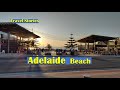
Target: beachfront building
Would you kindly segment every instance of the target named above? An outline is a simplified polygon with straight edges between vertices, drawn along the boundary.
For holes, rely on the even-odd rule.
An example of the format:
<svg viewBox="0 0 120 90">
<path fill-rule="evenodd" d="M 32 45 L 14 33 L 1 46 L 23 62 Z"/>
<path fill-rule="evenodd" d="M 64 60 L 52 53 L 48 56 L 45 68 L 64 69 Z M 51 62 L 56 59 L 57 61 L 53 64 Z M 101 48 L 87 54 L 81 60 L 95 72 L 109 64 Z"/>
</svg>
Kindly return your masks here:
<svg viewBox="0 0 120 90">
<path fill-rule="evenodd" d="M 120 38 L 116 37 L 112 37 L 97 35 L 90 35 L 90 36 L 83 38 L 77 41 L 80 43 L 79 48 L 80 51 L 84 51 L 90 53 L 106 54 L 115 54 L 115 53 L 119 54 L 120 52 Z"/>
<path fill-rule="evenodd" d="M 34 40 L 35 38 L 39 38 L 41 37 L 37 35 L 32 32 L 31 32 L 23 27 L 15 23 L 7 22 L 1 22 L 0 25 L 0 52 L 4 51 L 3 50 L 7 53 L 13 53 L 11 52 L 15 53 L 20 50 L 27 48 L 31 47 L 29 46 L 33 44 L 34 44 Z"/>
</svg>

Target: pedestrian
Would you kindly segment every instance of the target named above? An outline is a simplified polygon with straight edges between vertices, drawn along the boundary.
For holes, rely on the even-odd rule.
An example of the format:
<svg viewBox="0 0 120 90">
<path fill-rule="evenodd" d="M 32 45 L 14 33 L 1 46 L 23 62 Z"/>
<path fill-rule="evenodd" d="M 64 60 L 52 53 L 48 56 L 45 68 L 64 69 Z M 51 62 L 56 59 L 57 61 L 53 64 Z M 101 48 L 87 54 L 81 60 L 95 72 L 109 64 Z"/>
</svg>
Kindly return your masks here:
<svg viewBox="0 0 120 90">
<path fill-rule="evenodd" d="M 2 53 L 5 54 L 5 50 L 2 50 Z"/>
</svg>

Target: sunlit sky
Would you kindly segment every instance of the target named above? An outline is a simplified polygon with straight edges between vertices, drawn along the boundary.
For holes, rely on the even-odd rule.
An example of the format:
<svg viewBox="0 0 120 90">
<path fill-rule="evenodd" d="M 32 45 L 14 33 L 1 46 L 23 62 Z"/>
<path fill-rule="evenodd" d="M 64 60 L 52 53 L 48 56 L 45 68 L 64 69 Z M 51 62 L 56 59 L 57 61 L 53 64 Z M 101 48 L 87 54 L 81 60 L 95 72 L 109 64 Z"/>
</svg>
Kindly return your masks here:
<svg viewBox="0 0 120 90">
<path fill-rule="evenodd" d="M 120 37 L 120 12 L 0 12 L 0 22 L 9 22 L 11 18 L 12 19 L 39 19 L 40 22 L 38 23 L 17 23 L 20 25 L 31 31 L 32 31 L 33 28 L 33 32 L 41 37 L 41 46 L 47 46 L 45 45 L 50 44 L 54 47 L 63 47 L 69 38 L 71 33 L 75 34 L 74 35 L 74 38 L 77 40 L 81 38 L 85 37 L 92 34 L 103 35 L 107 36 Z"/>
</svg>

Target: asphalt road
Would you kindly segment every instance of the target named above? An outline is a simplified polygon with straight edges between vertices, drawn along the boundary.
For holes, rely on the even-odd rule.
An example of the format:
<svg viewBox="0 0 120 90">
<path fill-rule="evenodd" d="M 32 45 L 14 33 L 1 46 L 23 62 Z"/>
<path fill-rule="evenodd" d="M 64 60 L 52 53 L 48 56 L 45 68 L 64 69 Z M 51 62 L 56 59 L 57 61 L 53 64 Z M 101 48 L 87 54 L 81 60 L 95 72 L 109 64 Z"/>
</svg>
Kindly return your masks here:
<svg viewBox="0 0 120 90">
<path fill-rule="evenodd" d="M 91 65 L 31 65 L 27 64 L 27 62 L 25 58 L 21 56 L 22 57 L 16 58 L 0 58 L 0 73 L 4 73 L 19 72 L 52 72 L 67 71 L 85 70 L 98 69 L 102 70 L 104 69 L 108 69 L 112 68 L 112 69 L 116 68 L 114 69 L 119 69 L 120 67 L 120 57 L 112 56 L 95 56 L 94 55 L 93 60 Z"/>
<path fill-rule="evenodd" d="M 119 57 L 117 56 L 95 56 L 94 55 L 93 60 L 91 65 L 31 65 L 27 64 L 27 62 L 25 58 L 24 56 L 23 58 L 22 54 L 20 57 L 8 58 L 0 58 L 0 74 L 7 73 L 5 74 L 10 73 L 14 73 L 29 72 L 37 72 L 41 73 L 56 72 L 60 72 L 73 71 L 77 71 L 92 70 L 99 70 L 114 69 L 120 69 L 120 55 Z"/>
</svg>

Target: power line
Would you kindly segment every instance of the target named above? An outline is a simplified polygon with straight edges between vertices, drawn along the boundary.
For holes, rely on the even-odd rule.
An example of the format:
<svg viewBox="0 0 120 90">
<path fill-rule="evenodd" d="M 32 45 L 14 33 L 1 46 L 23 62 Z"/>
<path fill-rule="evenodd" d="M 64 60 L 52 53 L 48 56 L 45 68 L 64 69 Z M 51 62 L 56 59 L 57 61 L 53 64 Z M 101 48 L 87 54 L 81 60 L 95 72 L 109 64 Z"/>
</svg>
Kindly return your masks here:
<svg viewBox="0 0 120 90">
<path fill-rule="evenodd" d="M 33 30 L 35 31 L 35 32 L 40 34 L 44 37 L 50 39 L 50 38 L 54 40 L 64 41 L 68 40 L 64 37 L 61 37 L 53 35 L 46 33 L 38 31 Z"/>
<path fill-rule="evenodd" d="M 34 33 L 36 32 L 38 35 L 38 32 L 41 36 L 42 34 L 42 37 L 49 39 L 62 41 L 67 41 L 69 39 L 62 36 L 63 37 L 59 37 L 59 36 L 46 33 L 38 31 L 39 30 L 34 30 L 33 32 L 33 28 L 31 29 L 27 29 Z"/>
</svg>

